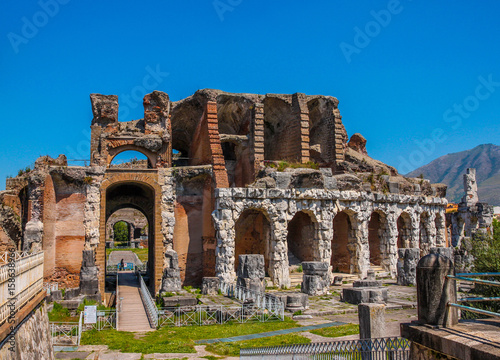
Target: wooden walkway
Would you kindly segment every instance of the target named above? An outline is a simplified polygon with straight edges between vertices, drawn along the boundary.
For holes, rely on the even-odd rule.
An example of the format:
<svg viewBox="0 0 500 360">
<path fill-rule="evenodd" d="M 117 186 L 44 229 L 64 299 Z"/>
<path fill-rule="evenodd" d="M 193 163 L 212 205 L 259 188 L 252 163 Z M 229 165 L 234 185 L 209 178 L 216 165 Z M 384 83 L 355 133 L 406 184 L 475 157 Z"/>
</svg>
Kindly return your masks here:
<svg viewBox="0 0 500 360">
<path fill-rule="evenodd" d="M 118 315 L 118 330 L 123 331 L 138 332 L 151 331 L 155 330 L 150 324 L 140 293 L 140 286 L 137 276 L 132 272 L 120 272 L 118 276 L 119 297 L 123 298 L 122 303 L 121 310 Z"/>
</svg>

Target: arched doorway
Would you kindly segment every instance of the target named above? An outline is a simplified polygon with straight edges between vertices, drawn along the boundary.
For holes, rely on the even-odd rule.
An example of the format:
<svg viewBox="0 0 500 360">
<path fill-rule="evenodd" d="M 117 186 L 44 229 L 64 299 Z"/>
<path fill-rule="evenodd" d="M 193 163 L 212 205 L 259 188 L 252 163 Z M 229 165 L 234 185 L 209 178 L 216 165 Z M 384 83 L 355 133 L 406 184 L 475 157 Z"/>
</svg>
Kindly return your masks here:
<svg viewBox="0 0 500 360">
<path fill-rule="evenodd" d="M 116 212 L 122 209 L 134 209 L 143 214 L 147 220 L 148 247 L 147 274 L 144 279 L 148 281 L 149 288 L 153 296 L 160 289 L 163 271 L 164 251 L 161 230 L 160 204 L 161 190 L 156 180 L 156 173 L 124 172 L 114 173 L 109 170 L 101 186 L 100 240 L 96 255 L 96 261 L 100 269 L 106 269 L 106 253 L 105 249 L 106 239 L 106 225 L 111 216 Z M 99 286 L 103 295 L 105 287 L 105 272 L 101 270 L 99 274 Z"/>
<path fill-rule="evenodd" d="M 333 237 L 331 245 L 332 252 L 331 253 L 331 263 L 333 272 L 351 273 L 355 273 L 355 267 L 352 261 L 352 254 L 355 250 L 355 240 L 353 236 L 353 228 L 351 218 L 346 212 L 342 211 L 335 216 L 333 220 Z"/>
<path fill-rule="evenodd" d="M 410 248 L 411 230 L 411 219 L 408 213 L 404 212 L 398 217 L 397 223 L 398 235 L 397 248 Z"/>
<path fill-rule="evenodd" d="M 287 242 L 288 248 L 288 255 L 289 265 L 297 265 L 304 261 L 316 261 L 319 255 L 319 241 L 317 233 L 317 223 L 312 216 L 303 211 L 298 211 L 289 223 L 288 226 Z"/>
<path fill-rule="evenodd" d="M 271 226 L 266 213 L 261 210 L 255 209 L 250 209 L 243 211 L 235 225 L 235 269 L 236 271 L 239 263 L 239 255 L 246 254 L 260 254 L 264 256 L 265 262 L 265 271 L 269 273 L 270 246 L 271 230 Z"/>
</svg>

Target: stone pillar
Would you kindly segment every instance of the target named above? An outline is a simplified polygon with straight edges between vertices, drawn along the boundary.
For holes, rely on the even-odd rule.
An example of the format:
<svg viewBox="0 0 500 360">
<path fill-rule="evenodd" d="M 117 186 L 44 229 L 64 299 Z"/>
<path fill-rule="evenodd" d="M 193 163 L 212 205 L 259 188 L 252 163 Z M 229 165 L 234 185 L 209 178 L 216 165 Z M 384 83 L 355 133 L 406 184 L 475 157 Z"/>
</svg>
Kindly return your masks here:
<svg viewBox="0 0 500 360">
<path fill-rule="evenodd" d="M 320 295 L 325 294 L 328 290 L 329 285 L 329 281 L 328 272 L 329 264 L 325 262 L 302 262 L 303 272 L 303 281 L 301 287 L 301 292 L 305 293 L 309 295 Z"/>
<path fill-rule="evenodd" d="M 452 261 L 446 257 L 438 254 L 429 254 L 421 259 L 417 266 L 417 290 L 418 312 L 418 321 L 423 324 L 442 326 L 450 326 L 458 323 L 458 316 L 456 308 L 447 306 L 448 302 L 456 303 L 457 299 L 455 281 L 446 277 L 448 275 L 454 275 L 454 269 Z"/>
<path fill-rule="evenodd" d="M 397 245 L 399 234 L 397 226 L 397 218 L 395 214 L 389 214 L 387 217 L 387 232 L 388 236 L 387 247 L 388 269 L 393 279 L 397 277 L 398 250 Z"/>
<path fill-rule="evenodd" d="M 181 290 L 180 270 L 178 264 L 178 256 L 176 251 L 172 250 L 167 250 L 165 253 L 165 266 L 163 270 L 162 283 L 160 292 L 177 292 Z"/>
<path fill-rule="evenodd" d="M 418 262 L 420 258 L 420 249 L 416 248 L 399 248 L 398 251 L 397 281 L 398 285 L 406 286 L 411 285 L 416 285 L 416 270 Z"/>
<path fill-rule="evenodd" d="M 239 261 L 237 273 L 237 285 L 257 292 L 265 292 L 265 263 L 264 256 L 259 254 L 252 254 L 248 255 L 239 255 Z"/>
<path fill-rule="evenodd" d="M 359 273 L 361 278 L 365 278 L 370 265 L 370 257 L 368 235 L 368 225 L 370 217 L 370 213 L 368 212 L 364 214 L 359 214 L 356 218 L 356 227 L 357 227 L 354 231 L 354 236 L 356 240 L 356 250 L 355 250 L 357 265 L 356 263 L 357 268 L 355 272 Z M 364 207 L 368 209 L 368 206 Z"/>
<path fill-rule="evenodd" d="M 360 339 L 364 339 L 379 338 L 386 337 L 385 316 L 385 309 L 386 305 L 382 304 L 367 303 L 363 303 L 358 305 L 358 312 L 360 335 Z"/>
<path fill-rule="evenodd" d="M 465 194 L 462 199 L 462 202 L 467 204 L 469 206 L 476 204 L 479 200 L 478 196 L 478 192 L 476 178 L 476 168 L 468 168 L 463 176 L 464 186 L 464 190 Z"/>
<path fill-rule="evenodd" d="M 82 263 L 80 275 L 80 285 L 79 283 L 80 294 L 87 295 L 98 295 L 100 301 L 99 287 L 98 274 L 98 269 L 95 263 L 95 258 L 93 250 L 83 250 L 82 255 Z"/>
</svg>

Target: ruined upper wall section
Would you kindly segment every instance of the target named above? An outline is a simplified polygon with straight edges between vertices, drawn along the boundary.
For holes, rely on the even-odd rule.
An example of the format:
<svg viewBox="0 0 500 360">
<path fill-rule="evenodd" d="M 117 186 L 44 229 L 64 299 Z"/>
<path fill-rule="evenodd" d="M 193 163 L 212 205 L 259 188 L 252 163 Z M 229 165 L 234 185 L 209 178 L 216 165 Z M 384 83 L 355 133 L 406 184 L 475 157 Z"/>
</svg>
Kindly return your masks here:
<svg viewBox="0 0 500 360">
<path fill-rule="evenodd" d="M 153 168 L 171 166 L 171 148 L 170 113 L 170 100 L 167 94 L 159 91 L 155 91 L 144 96 L 144 119 L 135 120 L 126 122 L 119 122 L 118 116 L 119 110 L 118 99 L 117 95 L 108 95 L 94 94 L 90 95 L 93 117 L 91 125 L 91 165 L 109 166 L 114 157 L 123 151 L 132 150 L 142 152 L 148 159 L 148 167 Z"/>
</svg>

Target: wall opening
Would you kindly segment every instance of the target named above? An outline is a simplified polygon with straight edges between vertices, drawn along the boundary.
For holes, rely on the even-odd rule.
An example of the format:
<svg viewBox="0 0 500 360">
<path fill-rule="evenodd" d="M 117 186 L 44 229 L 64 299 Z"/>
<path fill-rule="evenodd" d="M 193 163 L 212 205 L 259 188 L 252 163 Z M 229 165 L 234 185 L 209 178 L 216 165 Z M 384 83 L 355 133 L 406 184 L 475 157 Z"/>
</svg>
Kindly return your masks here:
<svg viewBox="0 0 500 360">
<path fill-rule="evenodd" d="M 390 271 L 389 248 L 389 246 L 386 215 L 381 212 L 376 211 L 372 213 L 368 226 L 368 235 L 370 258 L 370 264 L 383 267 L 385 270 Z"/>
<path fill-rule="evenodd" d="M 348 214 L 342 211 L 335 216 L 333 220 L 333 237 L 331 245 L 332 250 L 331 263 L 333 272 L 350 273 L 354 272 L 354 268 L 352 265 L 351 251 L 349 249 L 350 243 L 355 242 L 352 235 L 353 231 L 351 220 Z"/>
<path fill-rule="evenodd" d="M 132 150 L 126 150 L 121 152 L 114 156 L 110 163 L 109 168 L 119 168 L 124 169 L 122 168 L 133 169 L 144 169 L 153 168 L 151 162 L 146 155 L 138 151 Z"/>
<path fill-rule="evenodd" d="M 270 223 L 265 213 L 262 211 L 254 209 L 250 209 L 244 211 L 240 216 L 235 226 L 235 269 L 236 271 L 239 263 L 239 255 L 248 254 L 260 254 L 264 256 L 266 273 L 269 273 L 270 246 L 271 228 Z"/>
<path fill-rule="evenodd" d="M 288 225 L 287 243 L 288 247 L 288 256 L 289 266 L 297 265 L 304 261 L 315 261 L 319 252 L 318 245 L 319 247 L 319 241 L 317 237 L 317 224 L 310 215 L 303 211 L 297 212 Z"/>
<path fill-rule="evenodd" d="M 146 216 L 139 210 L 132 208 L 124 208 L 114 212 L 108 219 L 106 225 L 106 259 L 108 266 L 115 266 L 120 262 L 121 258 L 125 257 L 126 261 L 133 262 L 137 265 L 147 267 L 149 252 L 149 244 L 148 240 L 149 226 Z"/>
<path fill-rule="evenodd" d="M 399 217 L 397 221 L 398 237 L 397 248 L 410 248 L 411 246 L 410 242 L 411 236 L 411 219 L 408 213 L 403 212 Z"/>
<path fill-rule="evenodd" d="M 147 274 L 143 277 L 149 284 L 150 289 L 154 292 L 155 266 L 155 242 L 148 239 L 155 239 L 155 192 L 151 187 L 143 183 L 129 181 L 111 185 L 106 191 L 106 220 L 105 218 L 106 230 L 106 252 L 105 261 L 106 265 L 115 266 L 123 259 L 125 263 L 133 263 L 138 266 L 146 263 Z M 117 249 L 114 245 L 114 240 L 115 234 L 112 238 L 111 230 L 116 229 L 115 224 L 121 222 L 127 224 L 128 230 L 126 234 L 129 238 L 124 247 Z M 114 290 L 114 277 L 112 276 L 106 280 L 108 290 Z M 136 228 L 141 228 L 141 236 L 147 236 L 147 242 L 144 237 L 141 244 L 141 238 L 137 239 L 134 238 Z"/>
</svg>

